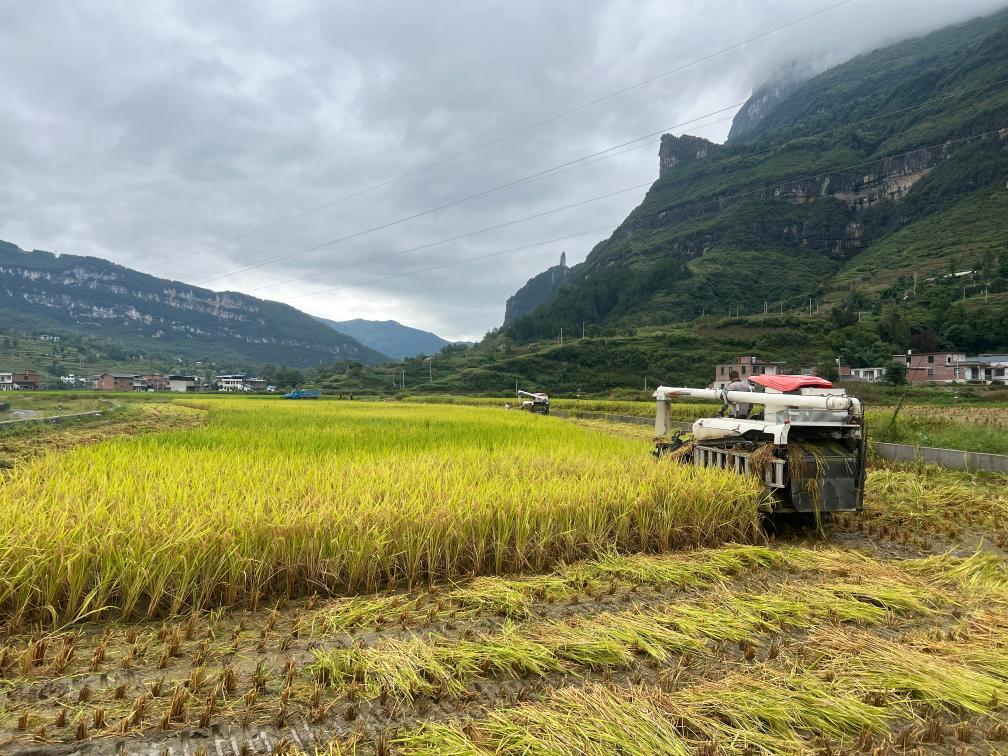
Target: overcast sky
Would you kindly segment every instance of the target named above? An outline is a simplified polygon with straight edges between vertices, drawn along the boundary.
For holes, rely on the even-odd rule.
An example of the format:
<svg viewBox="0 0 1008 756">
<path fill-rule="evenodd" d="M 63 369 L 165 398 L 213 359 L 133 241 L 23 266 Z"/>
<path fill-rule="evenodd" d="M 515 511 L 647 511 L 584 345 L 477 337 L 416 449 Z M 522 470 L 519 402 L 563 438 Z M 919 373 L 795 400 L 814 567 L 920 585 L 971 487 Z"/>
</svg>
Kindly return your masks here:
<svg viewBox="0 0 1008 756">
<path fill-rule="evenodd" d="M 310 313 L 337 319 L 393 319 L 455 339 L 476 339 L 502 321 L 505 300 L 531 276 L 556 263 L 565 249 L 569 265 L 578 262 L 642 199 L 644 188 L 523 223 L 378 261 L 380 257 L 653 181 L 657 175 L 657 142 L 279 262 L 236 271 L 438 206 L 742 101 L 777 68 L 795 58 L 822 69 L 880 45 L 996 10 L 1005 0 L 852 0 L 815 18 L 430 170 L 229 243 L 220 242 L 428 165 L 799 18 L 838 0 L 737 0 L 410 2 L 86 2 L 0 0 L 0 238 L 27 248 L 99 256 L 152 274 L 287 302 Z M 730 125 L 727 113 L 675 130 L 723 141 Z M 577 237 L 432 271 L 400 275 L 605 227 Z"/>
</svg>

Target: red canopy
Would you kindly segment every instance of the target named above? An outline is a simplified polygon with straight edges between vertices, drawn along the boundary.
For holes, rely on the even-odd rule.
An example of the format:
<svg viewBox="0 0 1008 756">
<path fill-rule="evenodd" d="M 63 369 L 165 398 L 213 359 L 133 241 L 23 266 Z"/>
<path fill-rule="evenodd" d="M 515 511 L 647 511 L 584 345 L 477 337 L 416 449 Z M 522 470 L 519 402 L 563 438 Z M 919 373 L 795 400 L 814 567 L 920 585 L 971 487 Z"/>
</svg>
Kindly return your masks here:
<svg viewBox="0 0 1008 756">
<path fill-rule="evenodd" d="M 782 392 L 789 392 L 804 388 L 832 388 L 832 383 L 820 377 L 801 375 L 759 375 L 750 377 L 751 382 Z"/>
</svg>

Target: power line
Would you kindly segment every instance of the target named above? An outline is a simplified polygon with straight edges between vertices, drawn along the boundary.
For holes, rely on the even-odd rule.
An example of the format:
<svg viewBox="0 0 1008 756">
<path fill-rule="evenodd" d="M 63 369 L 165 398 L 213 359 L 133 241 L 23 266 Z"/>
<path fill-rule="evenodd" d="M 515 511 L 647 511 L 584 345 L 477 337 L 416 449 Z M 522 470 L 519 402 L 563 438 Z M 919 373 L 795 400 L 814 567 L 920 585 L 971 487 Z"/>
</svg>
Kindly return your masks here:
<svg viewBox="0 0 1008 756">
<path fill-rule="evenodd" d="M 616 155 L 610 154 L 632 145 L 646 146 L 646 140 L 739 107 L 742 103 L 736 103 L 621 143 L 573 160 L 544 169 L 529 175 L 424 211 L 344 236 L 333 239 L 240 268 L 197 281 L 195 285 L 202 285 L 230 276 L 296 257 L 397 225 L 513 187 L 556 174 L 574 167 L 582 167 Z M 993 82 L 939 96 L 914 105 L 871 116 L 812 134 L 803 135 L 758 151 L 747 153 L 743 157 L 755 157 L 803 140 L 815 138 L 858 126 L 880 118 L 896 116 L 935 103 L 1008 83 L 1007 78 Z M 719 119 L 700 126 L 705 127 L 727 119 Z"/>
<path fill-rule="evenodd" d="M 165 264 L 197 255 L 293 221 L 343 202 L 451 162 L 491 146 L 536 129 L 684 70 L 698 64 L 720 56 L 763 38 L 847 4 L 853 0 L 840 1 L 716 51 L 696 58 L 667 71 L 655 75 L 525 126 L 395 177 L 377 183 L 309 209 L 271 222 L 190 252 L 178 257 L 166 260 Z"/>
<path fill-rule="evenodd" d="M 823 178 L 857 168 L 861 168 L 904 156 L 920 150 L 936 149 L 979 139 L 999 133 L 1001 129 L 998 129 L 955 140 L 947 141 L 926 147 L 919 147 L 905 152 L 851 165 L 831 171 L 803 177 L 790 179 L 780 183 L 730 195 L 725 195 L 701 202 L 676 208 L 665 208 L 645 217 L 659 217 L 671 209 L 682 210 L 694 209 L 712 204 L 759 194 L 800 182 Z M 487 254 L 387 276 L 300 294 L 285 298 L 289 300 L 298 299 L 371 284 L 468 263 L 525 250 L 593 233 L 610 228 L 613 224 L 574 233 L 570 235 Z"/>
<path fill-rule="evenodd" d="M 194 285 L 201 285 L 243 272 L 260 268 L 330 246 L 388 228 L 487 196 L 509 188 L 531 182 L 536 179 L 557 173 L 564 169 L 584 163 L 591 159 L 667 132 L 673 129 L 679 128 L 738 107 L 744 103 L 736 103 L 702 115 L 650 133 L 645 135 L 551 167 L 470 195 L 406 216 L 302 249 L 281 255 L 256 263 L 197 281 Z"/>
<path fill-rule="evenodd" d="M 652 185 L 653 181 L 648 182 L 545 211 L 504 223 L 482 228 L 459 236 L 451 237 L 393 253 L 387 254 L 332 268 L 317 270 L 298 276 L 242 290 L 246 292 L 258 291 L 280 285 L 360 266 L 466 238 L 555 213 Z M 568 170 L 613 158 L 641 148 L 658 144 L 661 140 L 650 140 L 581 164 L 563 169 Z M 730 119 L 730 117 L 701 124 L 700 129 Z M 549 176 L 557 175 L 559 171 Z"/>
<path fill-rule="evenodd" d="M 298 299 L 303 297 L 326 293 L 408 276 L 499 256 L 505 255 L 567 240 L 590 234 L 604 231 L 614 225 L 610 223 L 606 225 L 547 240 L 473 257 L 429 267 L 355 283 L 347 284 L 304 294 L 295 295 L 286 299 Z"/>
<path fill-rule="evenodd" d="M 245 289 L 246 292 L 256 291 L 317 276 L 321 274 L 335 272 L 404 255 L 413 252 L 472 237 L 480 234 L 514 225 L 592 203 L 598 201 L 650 186 L 653 182 L 649 181 L 619 190 L 563 206 L 495 225 L 410 248 L 361 261 L 322 271 L 314 271 L 304 275 L 251 288 Z"/>
</svg>

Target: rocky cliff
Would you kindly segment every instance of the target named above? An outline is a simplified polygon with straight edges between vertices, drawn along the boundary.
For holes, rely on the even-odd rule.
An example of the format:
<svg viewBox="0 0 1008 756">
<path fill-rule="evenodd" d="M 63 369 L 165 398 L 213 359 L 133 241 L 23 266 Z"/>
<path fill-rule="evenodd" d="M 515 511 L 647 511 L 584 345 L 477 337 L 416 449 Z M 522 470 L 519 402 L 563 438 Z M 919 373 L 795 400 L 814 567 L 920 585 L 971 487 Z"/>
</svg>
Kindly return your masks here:
<svg viewBox="0 0 1008 756">
<path fill-rule="evenodd" d="M 562 253 L 560 263 L 533 277 L 513 295 L 506 302 L 504 325 L 528 314 L 552 298 L 570 275 L 572 269 L 566 265 L 565 253 Z"/>
<path fill-rule="evenodd" d="M 61 328 L 105 336 L 163 354 L 177 353 L 196 358 L 223 357 L 254 363 L 268 362 L 304 367 L 348 359 L 374 364 L 384 356 L 287 305 L 232 292 L 217 292 L 147 275 L 97 258 L 37 251 L 29 252 L 7 242 L 0 242 L 0 313 L 8 323 L 31 327 Z"/>
</svg>

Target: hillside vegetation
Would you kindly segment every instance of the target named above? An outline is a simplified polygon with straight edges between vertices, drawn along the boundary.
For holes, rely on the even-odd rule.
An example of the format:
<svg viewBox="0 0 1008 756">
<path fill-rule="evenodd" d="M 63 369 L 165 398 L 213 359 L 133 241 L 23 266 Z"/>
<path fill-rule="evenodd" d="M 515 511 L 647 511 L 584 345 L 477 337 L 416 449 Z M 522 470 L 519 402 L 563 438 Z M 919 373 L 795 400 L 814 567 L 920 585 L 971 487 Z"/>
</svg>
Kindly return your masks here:
<svg viewBox="0 0 1008 756">
<path fill-rule="evenodd" d="M 721 146 L 696 137 L 663 137 L 659 177 L 640 204 L 608 239 L 598 244 L 544 305 L 490 334 L 457 377 L 460 385 L 472 383 L 476 370 L 499 376 L 536 376 L 529 363 L 562 361 L 566 367 L 535 365 L 567 389 L 589 382 L 588 373 L 607 372 L 610 386 L 642 384 L 641 370 L 705 380 L 715 360 L 738 352 L 807 363 L 832 362 L 838 355 L 857 367 L 883 363 L 906 348 L 997 352 L 1008 349 L 1008 190 L 1008 11 L 863 55 L 800 84 L 788 86 L 754 124 L 745 107 L 738 117 L 748 121 L 733 140 Z M 533 344 L 556 343 L 560 330 L 579 334 L 584 323 L 595 341 L 528 353 Z M 732 330 L 709 320 L 736 315 Z"/>
<path fill-rule="evenodd" d="M 302 368 L 349 358 L 370 364 L 385 361 L 385 356 L 334 330 L 288 305 L 233 292 L 218 292 L 145 274 L 98 258 L 24 250 L 0 240 L 0 319 L 5 329 L 16 330 L 22 335 L 54 334 L 69 338 L 113 342 L 123 358 L 108 352 L 112 362 L 140 354 L 182 362 L 215 360 L 219 363 L 278 363 Z"/>
</svg>

